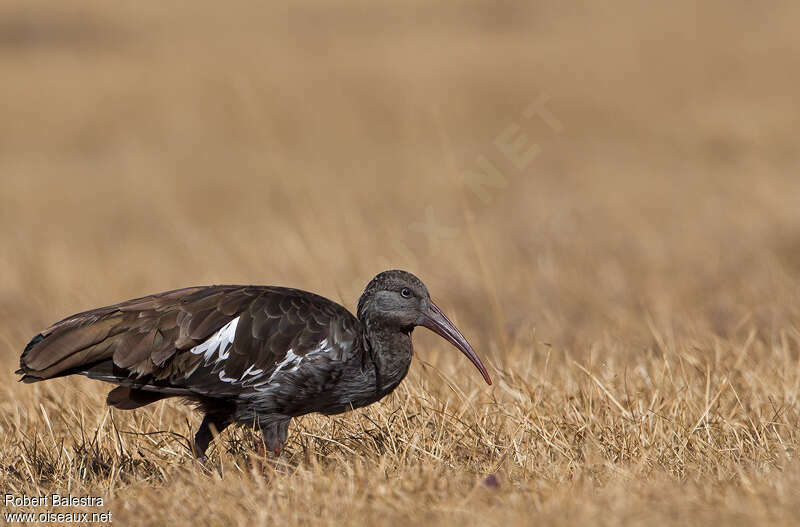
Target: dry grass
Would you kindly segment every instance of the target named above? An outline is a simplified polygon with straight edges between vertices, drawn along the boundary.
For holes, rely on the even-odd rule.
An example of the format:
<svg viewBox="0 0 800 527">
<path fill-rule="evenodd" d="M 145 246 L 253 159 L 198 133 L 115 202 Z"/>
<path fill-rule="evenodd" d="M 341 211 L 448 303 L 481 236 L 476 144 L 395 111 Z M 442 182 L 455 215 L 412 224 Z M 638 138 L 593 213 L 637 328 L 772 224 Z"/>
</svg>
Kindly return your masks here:
<svg viewBox="0 0 800 527">
<path fill-rule="evenodd" d="M 740 525 L 796 523 L 800 506 L 797 448 L 800 438 L 800 221 L 796 102 L 799 11 L 795 3 L 673 3 L 668 7 L 621 1 L 607 7 L 472 1 L 449 3 L 302 0 L 285 9 L 254 2 L 117 2 L 25 0 L 0 6 L 0 357 L 0 481 L 4 493 L 101 495 L 119 525 L 453 524 L 470 525 Z M 159 290 L 203 283 L 280 283 L 315 290 L 352 308 L 365 281 L 387 266 L 406 268 L 419 274 L 490 365 L 495 385 L 489 389 L 463 357 L 430 334 L 415 334 L 416 360 L 404 385 L 380 404 L 336 418 L 306 416 L 293 425 L 287 450 L 290 470 L 260 472 L 247 464 L 254 435 L 245 429 L 227 432 L 211 453 L 218 470 L 206 472 L 192 464 L 183 440 L 199 422 L 188 409 L 170 401 L 131 413 L 111 412 L 102 405 L 106 386 L 79 378 L 22 386 L 11 373 L 24 344 L 36 331 L 66 314 Z M 519 167 L 496 147 L 496 138 L 515 123 L 540 147 L 537 156 Z M 462 177 L 481 164 L 489 158 L 503 176 L 476 196 Z M 560 127 L 522 114 L 543 93 Z M 498 487 L 482 483 L 494 473 Z"/>
</svg>

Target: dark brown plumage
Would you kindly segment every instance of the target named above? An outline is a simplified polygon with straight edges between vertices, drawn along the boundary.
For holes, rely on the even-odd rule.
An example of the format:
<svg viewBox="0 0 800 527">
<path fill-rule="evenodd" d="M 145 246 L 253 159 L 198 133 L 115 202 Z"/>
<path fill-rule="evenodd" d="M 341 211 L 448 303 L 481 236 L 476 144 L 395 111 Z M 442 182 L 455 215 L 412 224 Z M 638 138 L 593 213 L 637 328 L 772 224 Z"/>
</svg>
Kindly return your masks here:
<svg viewBox="0 0 800 527">
<path fill-rule="evenodd" d="M 367 286 L 359 301 L 357 317 L 335 302 L 302 290 L 265 286 L 219 286 L 195 287 L 161 293 L 73 315 L 55 324 L 33 338 L 21 355 L 19 373 L 24 383 L 77 374 L 119 385 L 108 394 L 107 403 L 119 409 L 134 409 L 167 397 L 183 396 L 198 404 L 205 414 L 192 448 L 201 459 L 214 434 L 234 422 L 257 423 L 268 449 L 278 452 L 285 441 L 290 418 L 313 412 L 334 414 L 373 403 L 392 391 L 406 375 L 412 357 L 411 331 L 420 324 L 430 328 L 457 346 L 475 364 L 489 384 L 489 376 L 467 341 L 432 301 L 423 283 L 410 273 L 395 270 L 380 273 Z"/>
</svg>

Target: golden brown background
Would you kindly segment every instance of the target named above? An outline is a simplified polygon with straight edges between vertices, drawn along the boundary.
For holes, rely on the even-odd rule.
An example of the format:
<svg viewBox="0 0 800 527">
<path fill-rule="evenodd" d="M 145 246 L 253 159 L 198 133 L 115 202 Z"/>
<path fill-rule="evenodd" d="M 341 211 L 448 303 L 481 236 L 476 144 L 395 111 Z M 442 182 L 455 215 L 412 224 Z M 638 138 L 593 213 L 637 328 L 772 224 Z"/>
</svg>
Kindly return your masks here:
<svg viewBox="0 0 800 527">
<path fill-rule="evenodd" d="M 549 525 L 792 524 L 800 513 L 797 398 L 800 387 L 800 161 L 798 156 L 800 8 L 796 2 L 594 2 L 301 0 L 294 2 L 132 2 L 25 0 L 0 4 L 0 378 L 0 458 L 3 492 L 104 495 L 119 525 L 386 524 Z M 206 472 L 193 464 L 177 434 L 189 435 L 198 418 L 174 401 L 127 414 L 103 407 L 106 386 L 79 378 L 27 386 L 14 383 L 17 357 L 32 334 L 67 314 L 166 289 L 209 283 L 283 284 L 313 290 L 353 308 L 362 287 L 376 272 L 392 266 L 417 273 L 491 366 L 495 384 L 490 389 L 457 351 L 421 329 L 415 337 L 417 359 L 405 384 L 381 404 L 334 419 L 307 416 L 290 429 L 288 468 L 277 472 L 247 463 L 253 434 L 242 429 L 224 434 L 212 458 L 222 468 Z M 502 152 L 510 139 L 519 141 L 512 155 Z M 482 483 L 496 473 L 498 488 Z"/>
</svg>

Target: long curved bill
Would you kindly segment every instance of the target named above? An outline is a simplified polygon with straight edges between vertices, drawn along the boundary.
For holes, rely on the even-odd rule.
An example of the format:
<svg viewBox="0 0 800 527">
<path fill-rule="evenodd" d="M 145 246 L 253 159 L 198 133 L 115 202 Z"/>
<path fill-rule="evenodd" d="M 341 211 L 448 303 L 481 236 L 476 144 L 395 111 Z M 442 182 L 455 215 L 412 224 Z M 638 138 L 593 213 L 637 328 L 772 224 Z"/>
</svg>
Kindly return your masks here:
<svg viewBox="0 0 800 527">
<path fill-rule="evenodd" d="M 433 331 L 450 342 L 464 354 L 476 367 L 480 372 L 487 384 L 492 384 L 489 374 L 481 361 L 471 346 L 462 334 L 433 301 L 430 301 L 430 307 L 423 315 L 422 325 Z"/>
</svg>

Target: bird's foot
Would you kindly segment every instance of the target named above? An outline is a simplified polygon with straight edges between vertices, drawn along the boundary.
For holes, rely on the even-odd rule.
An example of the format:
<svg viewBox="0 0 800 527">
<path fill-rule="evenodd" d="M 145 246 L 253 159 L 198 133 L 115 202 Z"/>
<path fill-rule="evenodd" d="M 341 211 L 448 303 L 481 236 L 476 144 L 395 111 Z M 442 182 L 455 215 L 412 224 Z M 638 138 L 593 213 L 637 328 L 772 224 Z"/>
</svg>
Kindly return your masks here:
<svg viewBox="0 0 800 527">
<path fill-rule="evenodd" d="M 207 472 L 212 470 L 215 468 L 209 460 L 206 455 L 194 456 L 194 465 L 201 470 Z"/>
<path fill-rule="evenodd" d="M 250 463 L 252 468 L 257 471 L 263 473 L 270 469 L 277 471 L 285 471 L 288 467 L 283 455 L 283 444 L 276 445 L 272 448 L 268 448 L 263 442 L 257 442 L 254 448 L 254 454 L 250 459 Z"/>
</svg>

